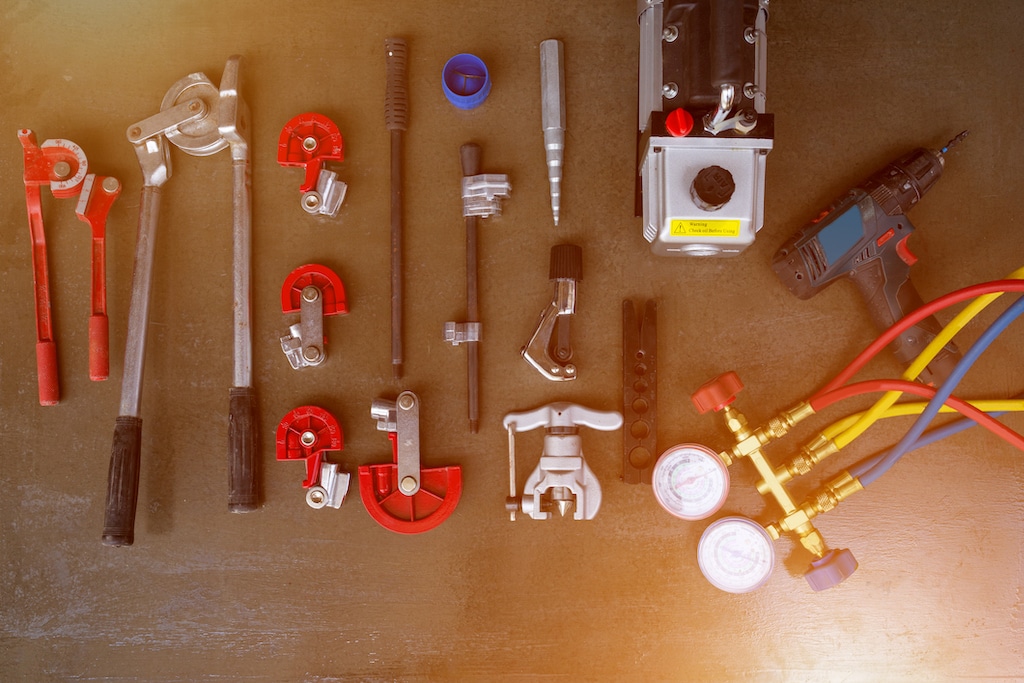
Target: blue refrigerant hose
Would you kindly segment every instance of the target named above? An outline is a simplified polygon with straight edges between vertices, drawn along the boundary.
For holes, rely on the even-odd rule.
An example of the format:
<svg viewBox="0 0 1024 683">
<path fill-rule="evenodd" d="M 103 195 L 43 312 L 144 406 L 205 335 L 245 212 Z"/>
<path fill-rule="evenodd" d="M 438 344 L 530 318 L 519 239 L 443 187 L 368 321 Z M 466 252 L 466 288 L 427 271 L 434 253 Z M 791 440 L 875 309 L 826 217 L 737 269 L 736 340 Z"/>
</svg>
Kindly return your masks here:
<svg viewBox="0 0 1024 683">
<path fill-rule="evenodd" d="M 863 461 L 850 470 L 850 474 L 859 479 L 862 486 L 868 486 L 890 469 L 901 457 L 915 448 L 931 443 L 973 425 L 973 421 L 965 420 L 963 425 L 956 429 L 927 440 L 923 443 L 917 443 L 926 428 L 936 416 L 944 403 L 974 363 L 999 335 L 1018 317 L 1024 312 L 1024 297 L 1020 297 L 1017 301 L 1003 312 L 989 328 L 985 331 L 965 354 L 907 433 L 895 447 L 880 455 Z M 934 430 L 933 434 L 938 434 L 943 430 Z"/>
</svg>

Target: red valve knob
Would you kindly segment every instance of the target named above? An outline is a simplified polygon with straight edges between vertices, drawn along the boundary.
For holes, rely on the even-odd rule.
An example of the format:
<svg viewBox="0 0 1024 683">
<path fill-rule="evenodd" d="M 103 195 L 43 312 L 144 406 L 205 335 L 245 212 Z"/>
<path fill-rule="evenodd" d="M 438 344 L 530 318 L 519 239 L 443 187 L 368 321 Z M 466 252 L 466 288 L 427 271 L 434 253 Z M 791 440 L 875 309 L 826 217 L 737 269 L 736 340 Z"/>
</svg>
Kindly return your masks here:
<svg viewBox="0 0 1024 683">
<path fill-rule="evenodd" d="M 743 389 L 743 385 L 737 374 L 733 371 L 729 371 L 707 382 L 692 394 L 691 398 L 696 408 L 700 414 L 704 414 L 712 410 L 717 411 L 732 403 L 738 393 Z"/>
<path fill-rule="evenodd" d="M 325 161 L 342 161 L 344 157 L 343 140 L 337 125 L 324 115 L 316 113 L 304 113 L 293 118 L 284 127 L 279 138 L 278 163 L 283 166 L 300 166 L 305 168 L 306 172 L 304 181 L 300 188 L 301 193 L 316 189 L 318 176 Z"/>
</svg>

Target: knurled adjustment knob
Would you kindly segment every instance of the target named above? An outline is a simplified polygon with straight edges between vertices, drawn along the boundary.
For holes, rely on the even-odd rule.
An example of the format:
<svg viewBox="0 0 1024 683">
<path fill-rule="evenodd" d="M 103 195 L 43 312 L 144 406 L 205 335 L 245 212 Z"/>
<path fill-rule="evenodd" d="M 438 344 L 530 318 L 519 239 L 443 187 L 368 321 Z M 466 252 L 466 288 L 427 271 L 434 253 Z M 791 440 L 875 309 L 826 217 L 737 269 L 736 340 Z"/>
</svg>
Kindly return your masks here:
<svg viewBox="0 0 1024 683">
<path fill-rule="evenodd" d="M 822 557 L 813 561 L 809 570 L 803 575 L 813 591 L 822 591 L 836 586 L 851 576 L 859 566 L 850 549 L 835 549 L 829 551 Z"/>
<path fill-rule="evenodd" d="M 732 402 L 743 388 L 743 383 L 734 371 L 729 371 L 707 382 L 692 394 L 691 398 L 696 408 L 700 414 L 704 414 L 712 410 L 719 411 Z"/>
<path fill-rule="evenodd" d="M 549 280 L 569 280 L 578 281 L 582 279 L 582 248 L 574 244 L 561 244 L 551 247 L 550 258 Z"/>
<path fill-rule="evenodd" d="M 736 187 L 732 174 L 728 170 L 716 165 L 706 167 L 698 172 L 691 186 L 691 197 L 698 206 L 707 211 L 715 211 L 725 205 L 734 194 Z"/>
</svg>

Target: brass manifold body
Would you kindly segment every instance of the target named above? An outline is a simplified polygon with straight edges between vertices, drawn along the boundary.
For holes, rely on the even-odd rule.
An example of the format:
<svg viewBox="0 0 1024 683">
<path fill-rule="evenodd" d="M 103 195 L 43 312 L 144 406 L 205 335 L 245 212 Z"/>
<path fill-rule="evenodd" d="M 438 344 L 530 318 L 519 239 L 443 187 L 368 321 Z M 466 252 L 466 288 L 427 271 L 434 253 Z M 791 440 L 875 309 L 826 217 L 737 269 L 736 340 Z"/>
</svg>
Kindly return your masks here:
<svg viewBox="0 0 1024 683">
<path fill-rule="evenodd" d="M 826 483 L 800 503 L 796 503 L 785 485 L 799 476 L 806 474 L 820 461 L 839 450 L 832 441 L 821 435 L 803 447 L 799 453 L 783 465 L 774 467 L 763 451 L 768 444 L 785 436 L 796 424 L 816 413 L 809 403 L 802 402 L 772 418 L 756 429 L 751 429 L 745 416 L 730 404 L 742 385 L 734 373 L 727 373 L 705 385 L 702 390 L 714 384 L 727 387 L 710 403 L 700 401 L 700 391 L 694 395 L 694 403 L 702 413 L 714 409 L 723 415 L 726 426 L 735 438 L 734 446 L 717 454 L 728 467 L 736 460 L 746 458 L 753 463 L 760 477 L 756 489 L 766 498 L 771 497 L 782 511 L 782 518 L 763 527 L 771 538 L 776 541 L 785 533 L 794 534 L 800 542 L 818 561 L 837 552 L 849 554 L 849 551 L 832 551 L 811 521 L 817 516 L 831 510 L 852 494 L 863 489 L 859 481 L 846 471 Z M 857 567 L 851 555 L 847 561 L 854 566 L 831 585 L 847 577 Z"/>
</svg>

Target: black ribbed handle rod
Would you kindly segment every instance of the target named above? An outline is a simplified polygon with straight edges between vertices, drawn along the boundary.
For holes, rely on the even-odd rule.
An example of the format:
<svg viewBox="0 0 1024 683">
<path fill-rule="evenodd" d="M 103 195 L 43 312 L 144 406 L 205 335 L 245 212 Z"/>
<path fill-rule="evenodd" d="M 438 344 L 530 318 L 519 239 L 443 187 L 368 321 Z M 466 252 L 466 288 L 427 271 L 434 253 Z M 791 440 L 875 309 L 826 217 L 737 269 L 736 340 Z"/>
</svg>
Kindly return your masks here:
<svg viewBox="0 0 1024 683">
<path fill-rule="evenodd" d="M 391 183 L 391 330 L 392 364 L 395 379 L 401 379 L 403 372 L 403 325 L 402 314 L 403 300 L 402 263 L 403 201 L 402 180 L 402 136 L 407 126 L 408 110 L 407 63 L 407 45 L 404 39 L 394 37 L 385 39 L 386 67 L 385 122 L 390 133 Z"/>
</svg>

